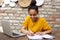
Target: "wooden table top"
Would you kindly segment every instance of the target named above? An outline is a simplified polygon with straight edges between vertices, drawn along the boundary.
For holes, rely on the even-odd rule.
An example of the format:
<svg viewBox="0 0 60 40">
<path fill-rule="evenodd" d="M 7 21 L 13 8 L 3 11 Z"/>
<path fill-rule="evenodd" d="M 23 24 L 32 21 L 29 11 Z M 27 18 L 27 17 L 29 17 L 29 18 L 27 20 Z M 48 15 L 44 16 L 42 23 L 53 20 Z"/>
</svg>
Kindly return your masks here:
<svg viewBox="0 0 60 40">
<path fill-rule="evenodd" d="M 0 40 L 28 40 L 27 36 L 26 36 L 15 38 L 10 37 L 2 33 L 0 33 Z M 56 37 L 55 38 L 54 40 L 60 40 L 60 28 L 56 28 L 52 31 L 52 35 Z"/>
<path fill-rule="evenodd" d="M 4 34 L 5 33 L 0 33 L 0 40 L 28 40 L 27 36 L 17 37 L 18 38 L 13 38 L 9 36 Z"/>
</svg>

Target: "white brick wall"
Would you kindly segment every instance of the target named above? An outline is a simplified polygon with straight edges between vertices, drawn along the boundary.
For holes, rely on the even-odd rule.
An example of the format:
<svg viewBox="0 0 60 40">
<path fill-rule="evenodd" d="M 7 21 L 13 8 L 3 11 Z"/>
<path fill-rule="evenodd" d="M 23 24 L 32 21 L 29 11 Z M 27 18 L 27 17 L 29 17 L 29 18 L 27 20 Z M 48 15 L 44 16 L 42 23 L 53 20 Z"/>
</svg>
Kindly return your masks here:
<svg viewBox="0 0 60 40">
<path fill-rule="evenodd" d="M 52 27 L 60 27 L 60 16 L 57 15 L 60 15 L 60 0 L 45 0 L 44 4 L 41 6 L 43 7 L 39 7 L 39 15 L 42 17 L 46 18 L 46 19 L 51 26 L 52 24 Z M 16 7 L 14 8 L 0 8 L 0 24 L 1 24 L 1 20 L 10 20 L 12 29 L 16 29 L 14 28 L 19 29 L 20 25 L 21 27 L 22 22 L 28 13 L 28 12 L 27 8 L 22 8 L 18 6 L 17 5 L 17 9 Z M 58 24 L 58 22 L 59 22 L 59 23 Z M 0 25 L 0 26 L 1 26 L 2 25 Z M 13 27 L 12 28 L 12 26 L 13 26 Z"/>
</svg>

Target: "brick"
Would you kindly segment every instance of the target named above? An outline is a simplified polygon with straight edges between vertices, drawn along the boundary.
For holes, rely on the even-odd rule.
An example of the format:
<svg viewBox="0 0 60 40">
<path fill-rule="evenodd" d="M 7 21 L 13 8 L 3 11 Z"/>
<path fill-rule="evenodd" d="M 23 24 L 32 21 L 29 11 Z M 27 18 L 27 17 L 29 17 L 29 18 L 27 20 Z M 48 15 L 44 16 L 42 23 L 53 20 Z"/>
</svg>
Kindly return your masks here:
<svg viewBox="0 0 60 40">
<path fill-rule="evenodd" d="M 14 16 L 12 17 L 9 18 L 11 19 L 16 19 Z"/>
<path fill-rule="evenodd" d="M 0 13 L 0 16 L 7 16 L 7 13 Z"/>
<path fill-rule="evenodd" d="M 16 17 L 16 19 L 23 20 L 25 18 L 20 17 Z"/>
<path fill-rule="evenodd" d="M 0 8 L 0 9 L 6 11 L 4 10 L 10 9 L 12 8 Z"/>
<path fill-rule="evenodd" d="M 23 8 L 10 8 L 13 10 L 23 10 Z"/>
<path fill-rule="evenodd" d="M 46 8 L 52 8 L 52 5 L 44 5 L 41 7 Z"/>
<path fill-rule="evenodd" d="M 10 26 L 12 26 L 12 23 L 10 21 Z"/>
<path fill-rule="evenodd" d="M 56 6 L 52 7 L 55 8 L 60 9 L 60 6 Z"/>
<path fill-rule="evenodd" d="M 60 15 L 60 11 L 56 10 L 58 11 L 52 12 L 54 16 L 55 15 Z"/>
<path fill-rule="evenodd" d="M 52 4 L 51 0 L 50 1 L 46 1 L 45 0 L 44 5 L 51 5 Z"/>
<path fill-rule="evenodd" d="M 14 16 L 16 17 L 20 17 L 20 14 L 15 13 Z"/>
<path fill-rule="evenodd" d="M 27 11 L 28 11 L 28 8 L 22 10 Z"/>
<path fill-rule="evenodd" d="M 17 11 L 18 14 L 22 14 L 25 13 L 21 10 Z"/>
<path fill-rule="evenodd" d="M 54 25 L 54 27 L 60 27 L 60 25 Z"/>
<path fill-rule="evenodd" d="M 4 19 L 9 19 L 8 15 L 7 17 L 4 17 Z"/>
<path fill-rule="evenodd" d="M 46 11 L 42 11 L 41 14 L 45 14 L 44 15 L 48 13 Z M 39 11 L 39 13 L 40 13 L 40 12 Z"/>
<path fill-rule="evenodd" d="M 45 19 L 48 21 L 55 21 L 55 19 L 53 18 L 49 18 L 49 17 Z"/>
<path fill-rule="evenodd" d="M 40 17 L 44 17 L 44 15 L 40 15 Z"/>
<path fill-rule="evenodd" d="M 44 18 L 49 17 L 48 15 L 44 15 Z"/>
<path fill-rule="evenodd" d="M 9 13 L 8 16 L 13 16 L 13 13 Z"/>
<path fill-rule="evenodd" d="M 3 13 L 4 11 L 0 9 L 0 13 Z"/>
<path fill-rule="evenodd" d="M 1 27 L 1 22 L 0 25 Z"/>
<path fill-rule="evenodd" d="M 29 11 L 24 11 L 23 14 L 24 12 L 27 16 L 28 12 Z"/>
<path fill-rule="evenodd" d="M 46 0 L 46 2 L 50 2 L 52 0 Z"/>
<path fill-rule="evenodd" d="M 11 22 L 20 22 L 17 20 L 8 20 Z"/>
<path fill-rule="evenodd" d="M 4 17 L 0 17 L 0 21 L 2 18 Z"/>
<path fill-rule="evenodd" d="M 58 2 L 56 3 L 52 4 L 55 6 L 60 6 L 60 2 Z"/>
<path fill-rule="evenodd" d="M 22 24 L 23 21 L 21 19 L 20 23 Z"/>
<path fill-rule="evenodd" d="M 55 9 L 49 8 L 45 8 L 45 11 L 50 12 L 55 12 L 57 10 Z"/>
<path fill-rule="evenodd" d="M 60 0 L 55 0 L 55 2 L 60 2 Z"/>
<path fill-rule="evenodd" d="M 27 15 L 23 14 L 19 16 L 24 17 Z"/>
<path fill-rule="evenodd" d="M 4 13 L 16 13 L 16 11 L 14 10 L 10 10 L 12 9 L 8 10 L 8 9 L 4 11 L 6 12 Z"/>
<path fill-rule="evenodd" d="M 60 21 L 60 18 L 56 18 L 56 21 Z"/>
<path fill-rule="evenodd" d="M 60 18 L 60 15 L 52 15 L 54 16 L 50 16 L 53 18 Z"/>
<path fill-rule="evenodd" d="M 15 23 L 12 25 L 17 26 L 20 24 Z"/>
<path fill-rule="evenodd" d="M 49 14 L 53 15 L 55 13 L 51 12 L 46 12 Z"/>
<path fill-rule="evenodd" d="M 52 24 L 60 24 L 60 22 L 56 21 L 54 22 L 49 22 Z"/>
<path fill-rule="evenodd" d="M 40 6 L 38 10 L 41 11 L 39 10 L 43 10 L 45 9 L 41 7 L 40 9 Z"/>
</svg>

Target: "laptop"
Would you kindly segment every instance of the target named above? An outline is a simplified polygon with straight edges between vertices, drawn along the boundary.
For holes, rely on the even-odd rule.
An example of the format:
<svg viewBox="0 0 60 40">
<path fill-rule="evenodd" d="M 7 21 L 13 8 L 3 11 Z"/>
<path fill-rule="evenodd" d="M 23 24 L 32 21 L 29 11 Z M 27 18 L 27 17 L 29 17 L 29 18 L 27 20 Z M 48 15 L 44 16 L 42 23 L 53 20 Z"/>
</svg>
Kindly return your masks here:
<svg viewBox="0 0 60 40">
<path fill-rule="evenodd" d="M 18 31 L 14 31 L 11 29 L 10 22 L 5 20 L 6 21 L 1 21 L 1 24 L 3 29 L 3 33 L 9 35 L 7 36 L 15 37 L 24 36 L 26 35 Z"/>
</svg>

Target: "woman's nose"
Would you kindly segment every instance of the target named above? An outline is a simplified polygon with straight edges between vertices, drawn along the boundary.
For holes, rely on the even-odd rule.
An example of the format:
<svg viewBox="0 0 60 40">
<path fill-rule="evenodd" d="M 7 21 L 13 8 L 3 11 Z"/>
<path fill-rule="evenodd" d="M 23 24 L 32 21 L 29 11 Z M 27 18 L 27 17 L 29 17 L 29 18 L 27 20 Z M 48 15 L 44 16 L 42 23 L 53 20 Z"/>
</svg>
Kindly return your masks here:
<svg viewBox="0 0 60 40">
<path fill-rule="evenodd" d="M 33 14 L 31 17 L 34 18 Z"/>
</svg>

